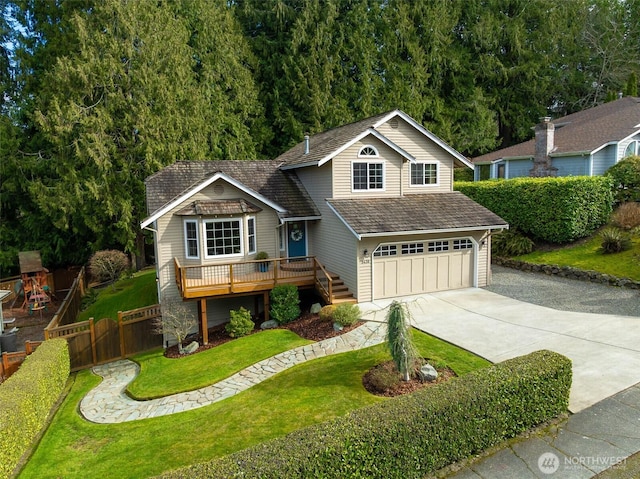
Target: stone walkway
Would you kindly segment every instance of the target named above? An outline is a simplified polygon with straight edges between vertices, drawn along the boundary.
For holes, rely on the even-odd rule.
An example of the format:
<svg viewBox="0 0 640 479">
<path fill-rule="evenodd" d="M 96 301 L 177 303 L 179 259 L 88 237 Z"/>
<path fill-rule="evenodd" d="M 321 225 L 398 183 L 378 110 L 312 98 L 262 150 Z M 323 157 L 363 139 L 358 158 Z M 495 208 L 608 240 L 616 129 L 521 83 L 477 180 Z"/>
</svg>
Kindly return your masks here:
<svg viewBox="0 0 640 479">
<path fill-rule="evenodd" d="M 233 396 L 280 372 L 307 361 L 326 356 L 364 348 L 381 343 L 384 339 L 386 331 L 380 322 L 368 322 L 353 330 L 339 336 L 284 352 L 259 362 L 217 383 L 200 389 L 146 401 L 138 401 L 131 398 L 125 393 L 126 386 L 139 374 L 139 366 L 132 361 L 122 360 L 94 367 L 93 372 L 102 377 L 103 381 L 83 398 L 80 405 L 80 411 L 87 420 L 103 424 L 124 422 L 161 416 L 196 409 Z"/>
</svg>

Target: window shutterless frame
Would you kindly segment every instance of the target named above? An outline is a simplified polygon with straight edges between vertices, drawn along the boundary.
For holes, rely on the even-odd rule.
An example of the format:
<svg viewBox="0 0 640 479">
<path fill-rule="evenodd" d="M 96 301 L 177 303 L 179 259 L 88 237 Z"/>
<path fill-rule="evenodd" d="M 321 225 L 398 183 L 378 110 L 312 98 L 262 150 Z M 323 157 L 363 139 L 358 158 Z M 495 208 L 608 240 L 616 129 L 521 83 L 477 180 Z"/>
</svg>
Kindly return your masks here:
<svg viewBox="0 0 640 479">
<path fill-rule="evenodd" d="M 244 249 L 243 222 L 242 218 L 231 218 L 227 219 L 203 220 L 204 244 L 204 254 L 205 258 L 214 258 L 234 256 L 242 256 Z"/>
<path fill-rule="evenodd" d="M 188 259 L 199 259 L 200 254 L 199 253 L 199 235 L 198 220 L 184 220 L 184 230 L 185 252 L 185 257 Z"/>
</svg>

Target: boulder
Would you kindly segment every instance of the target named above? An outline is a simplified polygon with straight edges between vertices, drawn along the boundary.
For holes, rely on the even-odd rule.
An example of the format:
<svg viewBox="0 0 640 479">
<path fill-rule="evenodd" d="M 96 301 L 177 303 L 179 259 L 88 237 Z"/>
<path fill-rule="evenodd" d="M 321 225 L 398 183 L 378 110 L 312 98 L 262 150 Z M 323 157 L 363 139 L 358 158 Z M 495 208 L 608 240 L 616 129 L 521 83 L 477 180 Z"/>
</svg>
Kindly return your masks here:
<svg viewBox="0 0 640 479">
<path fill-rule="evenodd" d="M 342 324 L 335 322 L 334 321 L 333 326 L 334 331 L 341 331 L 345 328 L 344 327 Z"/>
<path fill-rule="evenodd" d="M 310 311 L 310 313 L 313 314 L 318 314 L 322 308 L 321 304 L 319 303 L 315 303 L 311 306 Z"/>
<path fill-rule="evenodd" d="M 190 344 L 183 348 L 183 354 L 190 354 L 196 352 L 199 347 L 199 343 L 196 341 L 194 341 L 190 343 Z"/>
<path fill-rule="evenodd" d="M 419 377 L 420 377 L 421 381 L 426 381 L 430 382 L 438 378 L 438 373 L 436 369 L 431 365 L 427 363 L 421 367 L 418 373 Z"/>
<path fill-rule="evenodd" d="M 279 326 L 276 320 L 270 320 L 262 323 L 260 327 L 261 327 L 262 330 L 269 329 L 273 329 L 278 327 Z"/>
</svg>

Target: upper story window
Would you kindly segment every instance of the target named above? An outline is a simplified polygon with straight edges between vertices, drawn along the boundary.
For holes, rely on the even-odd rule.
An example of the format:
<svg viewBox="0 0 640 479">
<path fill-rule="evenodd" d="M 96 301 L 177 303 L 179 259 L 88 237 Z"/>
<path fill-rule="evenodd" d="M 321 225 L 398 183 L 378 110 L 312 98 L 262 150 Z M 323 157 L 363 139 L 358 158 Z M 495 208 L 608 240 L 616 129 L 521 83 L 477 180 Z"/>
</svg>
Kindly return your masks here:
<svg viewBox="0 0 640 479">
<path fill-rule="evenodd" d="M 367 145 L 362 148 L 359 152 L 358 157 L 378 157 L 378 152 L 373 146 Z"/>
<path fill-rule="evenodd" d="M 634 155 L 640 155 L 640 141 L 636 140 L 632 140 L 626 148 L 624 153 L 623 158 Z"/>
<path fill-rule="evenodd" d="M 227 219 L 223 220 L 208 220 L 204 221 L 204 225 L 206 246 L 206 256 L 209 257 L 221 256 L 238 255 L 242 254 L 242 228 L 240 219 Z"/>
<path fill-rule="evenodd" d="M 413 186 L 438 185 L 438 167 L 437 163 L 413 163 L 410 168 L 411 168 L 410 176 L 411 180 L 411 185 Z"/>
<path fill-rule="evenodd" d="M 384 190 L 384 164 L 381 162 L 354 162 L 352 165 L 352 187 L 354 191 L 379 190 Z"/>
<path fill-rule="evenodd" d="M 193 259 L 199 258 L 199 245 L 198 224 L 197 220 L 185 220 L 184 223 L 185 251 L 186 258 Z"/>
</svg>

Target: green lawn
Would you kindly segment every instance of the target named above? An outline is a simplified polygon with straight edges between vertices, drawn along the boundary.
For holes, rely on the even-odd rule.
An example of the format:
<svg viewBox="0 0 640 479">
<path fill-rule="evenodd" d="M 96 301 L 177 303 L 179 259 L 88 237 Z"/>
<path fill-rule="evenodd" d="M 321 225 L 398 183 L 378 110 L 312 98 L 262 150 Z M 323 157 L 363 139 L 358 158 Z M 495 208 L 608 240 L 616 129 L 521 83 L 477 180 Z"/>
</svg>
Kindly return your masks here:
<svg viewBox="0 0 640 479">
<path fill-rule="evenodd" d="M 232 398 L 195 410 L 163 417 L 113 425 L 98 425 L 83 420 L 78 413 L 78 404 L 82 397 L 99 382 L 99 378 L 85 370 L 73 375 L 71 388 L 36 450 L 19 477 L 23 478 L 75 478 L 100 477 L 140 478 L 156 475 L 168 470 L 222 456 L 288 433 L 297 429 L 343 415 L 354 409 L 385 400 L 367 393 L 362 384 L 362 376 L 369 368 L 390 358 L 384 344 L 366 349 L 322 358 L 299 365 L 281 373 Z M 446 364 L 460 375 L 475 369 L 487 366 L 488 362 L 470 353 L 422 333 L 416 333 L 416 343 L 421 353 L 434 361 Z M 218 366 L 202 356 L 201 363 L 212 369 Z M 253 336 L 239 339 L 238 343 L 252 340 Z"/>
<path fill-rule="evenodd" d="M 595 235 L 584 242 L 551 251 L 535 251 L 529 254 L 516 257 L 513 259 L 540 264 L 550 264 L 562 266 L 570 266 L 585 270 L 592 270 L 622 278 L 629 278 L 640 282 L 640 238 L 636 237 L 633 241 L 633 246 L 629 251 L 613 254 L 603 254 L 599 251 L 601 240 Z"/>
<path fill-rule="evenodd" d="M 313 342 L 302 338 L 289 330 L 277 329 L 264 331 L 246 337 L 241 340 L 229 342 L 197 354 L 177 359 L 169 359 L 165 357 L 162 349 L 140 354 L 132 358 L 141 365 L 141 374 L 128 386 L 128 392 L 132 397 L 140 399 L 150 399 L 201 388 L 219 381 L 252 364 L 280 353 Z"/>
<path fill-rule="evenodd" d="M 100 289 L 97 301 L 79 315 L 77 321 L 85 321 L 92 317 L 96 320 L 104 318 L 117 319 L 117 315 L 118 311 L 126 311 L 158 303 L 157 296 L 156 274 L 155 269 L 147 269 L 137 273 L 131 278 L 120 280 L 115 285 L 115 289 L 110 285 Z"/>
</svg>

